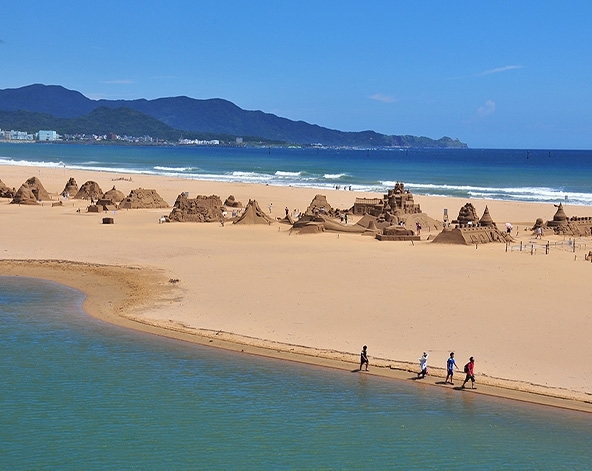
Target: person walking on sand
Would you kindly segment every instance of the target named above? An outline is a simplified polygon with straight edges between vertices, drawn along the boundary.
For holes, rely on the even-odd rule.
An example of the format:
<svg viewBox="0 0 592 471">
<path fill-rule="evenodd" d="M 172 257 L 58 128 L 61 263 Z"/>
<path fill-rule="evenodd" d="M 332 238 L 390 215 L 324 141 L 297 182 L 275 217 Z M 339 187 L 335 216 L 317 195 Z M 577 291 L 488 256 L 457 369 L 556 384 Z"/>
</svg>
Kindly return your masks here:
<svg viewBox="0 0 592 471">
<path fill-rule="evenodd" d="M 465 371 L 466 375 L 465 379 L 462 385 L 462 388 L 465 388 L 465 384 L 471 379 L 472 389 L 475 389 L 474 385 L 475 381 L 474 374 L 474 358 L 470 357 L 469 362 L 465 365 L 464 370 Z"/>
<path fill-rule="evenodd" d="M 447 361 L 447 374 L 445 382 L 446 385 L 448 382 L 449 377 L 450 379 L 450 384 L 454 384 L 453 381 L 454 368 L 459 369 L 455 361 L 454 356 L 454 352 L 451 352 L 450 355 L 449 359 Z"/>
<path fill-rule="evenodd" d="M 369 362 L 367 354 L 367 347 L 368 346 L 364 345 L 361 354 L 360 362 L 360 366 L 359 370 L 361 371 L 363 366 L 365 365 L 365 371 L 368 371 Z"/>
<path fill-rule="evenodd" d="M 419 358 L 420 372 L 417 373 L 418 378 L 425 378 L 425 377 L 428 373 L 428 366 L 427 362 L 428 356 L 429 356 L 427 352 L 424 352 L 421 358 Z"/>
</svg>

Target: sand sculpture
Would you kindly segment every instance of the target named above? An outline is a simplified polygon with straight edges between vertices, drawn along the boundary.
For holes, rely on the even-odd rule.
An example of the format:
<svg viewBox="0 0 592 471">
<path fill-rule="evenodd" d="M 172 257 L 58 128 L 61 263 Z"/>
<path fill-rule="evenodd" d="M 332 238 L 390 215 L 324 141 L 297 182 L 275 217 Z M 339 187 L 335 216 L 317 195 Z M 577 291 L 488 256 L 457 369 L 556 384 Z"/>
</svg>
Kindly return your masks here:
<svg viewBox="0 0 592 471">
<path fill-rule="evenodd" d="M 583 236 L 588 236 L 592 235 L 592 217 L 574 217 L 568 218 L 561 203 L 554 206 L 558 208 L 552 220 L 544 223 L 542 218 L 537 218 L 533 227 L 532 226 L 533 235 L 537 234 L 539 227 L 541 230 L 541 235 L 560 235 Z"/>
<path fill-rule="evenodd" d="M 63 191 L 62 191 L 61 195 L 68 198 L 77 195 L 77 194 L 79 190 L 76 180 L 72 177 L 71 177 L 66 184 Z"/>
<path fill-rule="evenodd" d="M 376 234 L 376 239 L 380 241 L 420 241 L 420 236 L 415 234 L 413 230 L 405 228 L 404 226 L 396 225 L 386 227 L 381 230 L 383 231 Z"/>
<path fill-rule="evenodd" d="M 242 208 L 243 206 L 244 205 L 240 202 L 235 200 L 235 198 L 233 195 L 229 195 L 227 199 L 225 200 L 224 205 L 225 206 L 231 208 Z"/>
<path fill-rule="evenodd" d="M 237 219 L 233 221 L 233 224 L 246 224 L 250 225 L 255 224 L 271 224 L 274 220 L 266 214 L 260 207 L 256 200 L 249 200 L 249 201 L 243 212 Z"/>
<path fill-rule="evenodd" d="M 393 189 L 388 190 L 387 194 L 383 196 L 382 200 L 377 198 L 372 199 L 362 198 L 356 198 L 353 208 L 353 213 L 357 215 L 369 214 L 378 218 L 382 215 L 389 215 L 397 217 L 408 214 L 421 213 L 420 205 L 415 203 L 413 195 L 409 190 L 405 190 L 404 183 L 397 182 Z"/>
<path fill-rule="evenodd" d="M 31 177 L 24 183 L 34 194 L 38 201 L 49 201 L 52 199 L 47 191 L 46 191 L 41 182 L 37 177 Z"/>
<path fill-rule="evenodd" d="M 80 187 L 79 191 L 75 194 L 74 199 L 84 199 L 82 200 L 91 199 L 98 200 L 103 196 L 103 192 L 97 182 L 91 181 L 87 181 Z"/>
<path fill-rule="evenodd" d="M 383 199 L 375 198 L 356 198 L 352 211 L 356 215 L 373 216 L 378 229 L 384 229 L 391 226 L 395 226 L 402 224 L 409 228 L 415 228 L 417 222 L 427 231 L 434 229 L 441 229 L 442 223 L 432 218 L 421 211 L 420 205 L 415 203 L 413 195 L 410 191 L 405 189 L 404 184 L 398 182 L 393 189 L 388 190 L 387 194 L 383 195 Z M 383 239 L 386 240 L 396 240 L 394 239 Z M 367 223 L 363 224 L 366 228 Z"/>
<path fill-rule="evenodd" d="M 459 213 L 459 218 L 452 222 L 457 222 L 454 228 L 446 227 L 434 238 L 433 243 L 456 244 L 471 245 L 496 242 L 504 243 L 513 241 L 512 236 L 505 231 L 498 229 L 490 214 L 487 205 L 482 217 L 475 222 L 474 217 L 476 213 L 474 206 L 468 202 Z M 466 222 L 461 224 L 461 220 Z"/>
<path fill-rule="evenodd" d="M 304 213 L 297 221 L 293 222 L 293 229 L 297 229 L 299 234 L 314 233 L 318 233 L 326 231 L 360 233 L 364 232 L 367 227 L 354 224 L 346 224 L 335 220 L 350 212 L 346 210 L 333 209 L 327 201 L 326 196 L 317 194 L 313 199 Z M 289 221 L 293 220 L 288 216 L 281 221 Z M 319 226 L 323 226 L 321 230 Z"/>
<path fill-rule="evenodd" d="M 177 198 L 174 204 L 173 209 L 168 217 L 170 221 L 181 222 L 215 222 L 224 220 L 222 208 L 222 203 L 220 197 L 215 195 L 207 196 L 200 195 L 191 199 L 187 197 L 186 193 L 181 193 Z"/>
<path fill-rule="evenodd" d="M 23 184 L 15 194 L 10 204 L 29 205 L 38 205 L 39 203 L 36 196 L 28 185 Z"/>
<path fill-rule="evenodd" d="M 0 198 L 14 198 L 17 189 L 13 188 L 12 189 L 7 186 L 0 179 Z"/>
<path fill-rule="evenodd" d="M 105 193 L 102 198 L 103 199 L 110 201 L 111 204 L 117 204 L 124 200 L 126 195 L 122 192 L 118 190 L 117 190 L 114 185 L 113 188 Z"/>
<path fill-rule="evenodd" d="M 458 224 L 462 226 L 467 225 L 475 225 L 478 223 L 479 219 L 476 209 L 472 203 L 467 203 L 459 210 L 459 215 L 456 219 L 451 222 L 454 224 Z"/>
<path fill-rule="evenodd" d="M 129 195 L 119 204 L 119 209 L 143 209 L 166 208 L 170 207 L 154 189 L 147 189 L 139 188 L 131 191 Z"/>
</svg>

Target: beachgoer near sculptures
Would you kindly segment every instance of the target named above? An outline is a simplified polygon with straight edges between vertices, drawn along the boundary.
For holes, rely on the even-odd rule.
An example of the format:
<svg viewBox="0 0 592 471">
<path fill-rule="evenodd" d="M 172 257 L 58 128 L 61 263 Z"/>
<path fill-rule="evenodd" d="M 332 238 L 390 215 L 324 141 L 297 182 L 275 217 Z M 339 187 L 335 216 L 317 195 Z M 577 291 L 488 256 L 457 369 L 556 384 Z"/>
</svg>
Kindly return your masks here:
<svg viewBox="0 0 592 471">
<path fill-rule="evenodd" d="M 270 215 L 271 214 L 273 205 L 273 203 L 270 203 L 268 207 L 269 211 Z"/>
<path fill-rule="evenodd" d="M 542 228 L 539 226 L 536 231 L 536 239 L 541 239 L 542 237 Z"/>
<path fill-rule="evenodd" d="M 360 366 L 359 370 L 361 371 L 363 366 L 365 365 L 365 370 L 368 371 L 369 362 L 367 354 L 367 347 L 368 346 L 364 345 L 361 353 L 360 362 Z"/>
<path fill-rule="evenodd" d="M 419 222 L 416 222 L 416 229 L 417 235 L 420 235 L 422 226 L 421 225 Z"/>
<path fill-rule="evenodd" d="M 419 357 L 420 372 L 417 373 L 418 378 L 425 378 L 425 377 L 428 373 L 428 366 L 427 361 L 429 354 L 425 351 L 420 359 Z"/>
<path fill-rule="evenodd" d="M 445 382 L 446 385 L 448 382 L 449 377 L 450 379 L 450 384 L 454 384 L 453 381 L 454 368 L 459 369 L 455 361 L 454 356 L 454 352 L 451 352 L 450 355 L 449 359 L 447 361 L 447 374 Z"/>
<path fill-rule="evenodd" d="M 344 221 L 346 225 L 348 222 L 348 214 L 347 211 L 344 215 Z"/>
<path fill-rule="evenodd" d="M 288 217 L 289 213 L 289 209 L 286 205 L 285 210 L 285 216 Z"/>
<path fill-rule="evenodd" d="M 474 358 L 470 357 L 469 362 L 465 365 L 464 370 L 465 371 L 466 375 L 465 379 L 462 385 L 462 388 L 465 388 L 465 385 L 470 379 L 472 384 L 472 389 L 475 389 L 474 385 L 475 381 L 474 372 Z"/>
</svg>

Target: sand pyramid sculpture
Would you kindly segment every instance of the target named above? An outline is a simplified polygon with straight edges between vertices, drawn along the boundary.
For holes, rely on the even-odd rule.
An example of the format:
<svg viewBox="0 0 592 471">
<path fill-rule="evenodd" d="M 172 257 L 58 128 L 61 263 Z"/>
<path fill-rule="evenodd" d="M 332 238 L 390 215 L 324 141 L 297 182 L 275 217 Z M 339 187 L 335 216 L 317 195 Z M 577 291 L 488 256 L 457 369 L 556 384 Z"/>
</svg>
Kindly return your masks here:
<svg viewBox="0 0 592 471">
<path fill-rule="evenodd" d="M 14 198 L 14 197 L 16 193 L 16 189 L 14 188 L 11 189 L 0 180 L 0 198 Z"/>
<path fill-rule="evenodd" d="M 169 216 L 169 221 L 184 222 L 216 222 L 223 221 L 222 204 L 220 197 L 216 195 L 207 196 L 199 195 L 195 198 L 188 198 L 187 194 L 181 193 L 178 197 Z"/>
<path fill-rule="evenodd" d="M 28 185 L 23 184 L 16 193 L 13 198 L 10 204 L 29 205 L 38 205 L 39 203 L 36 196 Z"/>
<path fill-rule="evenodd" d="M 37 177 L 30 177 L 23 185 L 27 186 L 34 194 L 38 201 L 49 201 L 52 199 L 47 191 L 46 191 L 41 182 Z"/>
<path fill-rule="evenodd" d="M 489 213 L 488 206 L 486 206 L 483 215 L 479 221 L 479 225 L 482 226 L 495 226 L 495 224 Z"/>
<path fill-rule="evenodd" d="M 232 224 L 245 224 L 249 225 L 258 224 L 265 224 L 270 225 L 274 220 L 267 215 L 260 207 L 256 200 L 249 200 L 249 201 L 243 212 Z"/>
<path fill-rule="evenodd" d="M 79 189 L 76 180 L 72 177 L 71 177 L 66 184 L 61 194 L 66 197 L 73 197 L 78 194 Z"/>
<path fill-rule="evenodd" d="M 125 198 L 119 205 L 119 209 L 145 209 L 166 208 L 170 207 L 158 193 L 153 189 L 147 189 L 139 188 L 131 191 L 128 197 Z"/>
<path fill-rule="evenodd" d="M 104 194 L 102 199 L 107 200 L 113 204 L 119 203 L 125 199 L 125 194 L 117 189 L 114 185 L 111 190 L 109 190 Z"/>
<path fill-rule="evenodd" d="M 84 199 L 82 200 L 91 199 L 98 200 L 103 196 L 103 192 L 97 182 L 91 181 L 87 181 L 80 187 L 79 191 L 75 194 L 74 199 Z"/>
</svg>

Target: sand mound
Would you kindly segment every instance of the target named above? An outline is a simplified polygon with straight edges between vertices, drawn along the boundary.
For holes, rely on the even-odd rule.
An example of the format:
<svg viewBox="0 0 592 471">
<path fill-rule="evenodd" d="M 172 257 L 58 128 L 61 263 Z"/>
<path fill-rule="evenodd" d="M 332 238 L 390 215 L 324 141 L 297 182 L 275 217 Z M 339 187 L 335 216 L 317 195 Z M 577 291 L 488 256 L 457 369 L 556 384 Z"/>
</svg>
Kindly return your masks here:
<svg viewBox="0 0 592 471">
<path fill-rule="evenodd" d="M 112 204 L 119 203 L 125 199 L 125 195 L 122 191 L 117 190 L 114 185 L 113 188 L 104 194 L 102 199 L 109 200 Z"/>
<path fill-rule="evenodd" d="M 103 192 L 97 182 L 91 181 L 86 181 L 82 186 L 76 194 L 75 193 L 74 199 L 81 199 L 85 200 L 90 198 L 97 200 L 103 196 Z"/>
<path fill-rule="evenodd" d="M 130 192 L 129 196 L 122 201 L 119 206 L 120 209 L 143 209 L 166 208 L 170 207 L 154 189 L 146 189 L 138 188 Z"/>
<path fill-rule="evenodd" d="M 273 221 L 273 219 L 266 215 L 261 209 L 257 201 L 255 200 L 249 200 L 248 204 L 240 217 L 233 222 L 233 224 L 245 224 L 249 225 L 256 224 L 271 224 Z"/>
<path fill-rule="evenodd" d="M 23 184 L 16 193 L 13 198 L 10 204 L 33 205 L 39 205 L 37 198 L 31 189 L 25 184 Z"/>
<path fill-rule="evenodd" d="M 184 222 L 214 222 L 223 220 L 222 207 L 221 198 L 215 195 L 207 196 L 200 195 L 192 199 L 188 198 L 185 193 L 181 193 L 176 200 L 172 211 L 169 216 L 169 221 Z"/>
<path fill-rule="evenodd" d="M 73 195 L 77 195 L 77 194 L 79 190 L 76 180 L 72 177 L 71 177 L 66 184 L 61 194 L 65 197 L 70 197 Z"/>
<path fill-rule="evenodd" d="M 52 199 L 47 191 L 46 191 L 41 182 L 37 177 L 31 177 L 26 181 L 24 185 L 28 186 L 36 197 L 38 201 L 49 201 Z"/>
<path fill-rule="evenodd" d="M 12 189 L 7 186 L 0 179 L 0 198 L 14 198 L 17 189 L 13 188 Z"/>
</svg>

